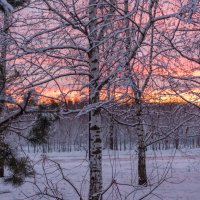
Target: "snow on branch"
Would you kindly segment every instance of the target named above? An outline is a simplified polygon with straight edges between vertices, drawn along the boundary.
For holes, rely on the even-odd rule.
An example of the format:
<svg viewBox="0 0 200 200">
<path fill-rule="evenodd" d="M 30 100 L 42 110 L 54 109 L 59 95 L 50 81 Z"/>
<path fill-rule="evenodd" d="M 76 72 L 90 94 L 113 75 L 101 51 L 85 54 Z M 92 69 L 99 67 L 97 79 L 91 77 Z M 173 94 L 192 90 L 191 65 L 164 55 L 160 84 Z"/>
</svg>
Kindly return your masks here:
<svg viewBox="0 0 200 200">
<path fill-rule="evenodd" d="M 90 104 L 86 106 L 83 106 L 85 107 L 81 110 L 80 111 L 77 116 L 77 117 L 81 117 L 79 116 L 84 115 L 92 111 L 102 107 L 106 104 L 107 104 L 111 101 L 109 100 L 110 101 L 105 101 L 96 103 Z"/>
<path fill-rule="evenodd" d="M 182 20 L 184 20 L 188 23 L 192 23 L 193 21 L 192 16 L 193 18 L 193 15 L 199 11 L 200 5 L 200 1 L 198 0 L 188 0 L 187 4 L 182 7 L 179 11 L 179 13 L 182 18 Z M 186 16 L 185 15 L 187 12 L 187 18 L 185 19 Z"/>
<path fill-rule="evenodd" d="M 0 94 L 0 101 L 7 102 L 8 103 L 12 103 L 16 104 L 13 100 L 11 96 L 9 95 L 4 94 Z"/>
<path fill-rule="evenodd" d="M 9 4 L 7 0 L 0 0 L 0 9 L 1 7 L 6 14 L 7 12 L 7 14 L 12 12 L 13 10 L 13 8 L 11 4 Z"/>
</svg>

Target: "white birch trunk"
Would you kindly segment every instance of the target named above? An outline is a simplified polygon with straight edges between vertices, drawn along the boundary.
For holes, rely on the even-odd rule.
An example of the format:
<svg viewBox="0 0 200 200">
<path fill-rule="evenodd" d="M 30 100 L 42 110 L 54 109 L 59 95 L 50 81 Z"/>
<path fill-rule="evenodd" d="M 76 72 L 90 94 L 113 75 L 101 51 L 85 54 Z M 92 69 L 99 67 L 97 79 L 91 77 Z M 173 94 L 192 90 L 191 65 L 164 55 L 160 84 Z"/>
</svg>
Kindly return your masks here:
<svg viewBox="0 0 200 200">
<path fill-rule="evenodd" d="M 147 181 L 146 164 L 146 156 L 145 135 L 145 131 L 143 125 L 142 113 L 142 109 L 141 105 L 142 103 L 140 99 L 136 99 L 135 101 L 136 113 L 136 119 L 138 124 L 137 127 L 138 146 L 138 184 L 140 185 L 147 186 Z"/>
<path fill-rule="evenodd" d="M 90 173 L 90 180 L 89 199 L 92 200 L 97 200 L 101 199 L 102 185 L 102 151 L 101 128 L 101 121 L 100 110 L 99 108 L 95 108 L 88 114 L 90 115 L 89 130 L 90 139 L 89 140 L 89 151 Z M 90 104 L 97 103 L 99 102 L 99 91 L 97 91 L 98 86 L 99 70 L 99 65 L 98 50 L 97 43 L 98 45 L 97 36 L 97 0 L 90 0 L 89 3 L 89 22 L 90 20 L 89 29 L 89 34 L 90 50 L 88 53 L 89 58 L 90 74 L 90 89 L 89 93 L 90 97 Z"/>
<path fill-rule="evenodd" d="M 143 122 L 142 117 L 142 105 L 141 96 L 141 92 L 139 88 L 136 84 L 132 76 L 131 75 L 131 70 L 129 60 L 128 61 L 125 66 L 127 77 L 128 78 L 130 79 L 132 84 L 131 86 L 134 93 L 135 102 L 134 107 L 135 105 L 136 115 L 136 120 L 138 124 L 136 128 L 137 128 L 138 148 L 138 184 L 146 186 L 147 184 L 146 164 L 145 146 L 144 135 L 144 130 L 142 122 Z M 126 31 L 126 50 L 128 55 L 130 52 L 131 46 L 130 48 L 131 42 L 131 37 L 129 27 L 129 19 L 126 19 L 125 21 L 127 30 Z M 129 12 L 128 8 L 129 2 L 129 0 L 124 0 L 124 4 L 125 14 L 127 15 Z"/>
</svg>

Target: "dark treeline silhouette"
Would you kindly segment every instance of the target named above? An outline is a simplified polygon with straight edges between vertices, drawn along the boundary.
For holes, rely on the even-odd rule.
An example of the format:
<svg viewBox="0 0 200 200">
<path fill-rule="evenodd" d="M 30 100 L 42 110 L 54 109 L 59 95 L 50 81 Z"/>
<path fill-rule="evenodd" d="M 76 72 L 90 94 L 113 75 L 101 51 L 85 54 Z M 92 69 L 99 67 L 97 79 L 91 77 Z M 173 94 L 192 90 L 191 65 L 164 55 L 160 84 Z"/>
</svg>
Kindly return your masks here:
<svg viewBox="0 0 200 200">
<path fill-rule="evenodd" d="M 195 117 L 196 107 L 189 104 L 171 103 L 158 104 L 156 103 L 146 103 L 144 108 L 143 115 L 144 120 L 143 125 L 145 132 L 145 141 L 146 149 L 159 150 L 164 150 L 174 148 L 178 149 L 183 148 L 200 148 L 200 136 L 199 131 L 198 116 Z M 65 117 L 57 117 L 51 125 L 48 136 L 45 143 L 41 144 L 31 144 L 23 140 L 23 147 L 27 147 L 29 152 L 54 152 L 52 151 L 61 152 L 79 151 L 84 150 L 88 151 L 88 125 L 89 117 L 87 113 L 78 117 L 77 114 L 72 114 Z M 105 111 L 102 114 L 102 140 L 104 149 L 119 150 L 129 150 L 136 149 L 137 143 L 136 128 L 133 121 L 126 124 L 113 111 L 113 121 L 108 120 L 110 114 Z M 67 109 L 72 110 L 81 108 L 87 105 L 87 101 L 81 102 L 68 102 Z M 33 120 L 34 120 L 35 114 L 29 114 L 29 118 L 25 115 L 20 118 L 21 122 L 15 122 L 20 125 L 23 120 L 23 126 Z M 47 105 L 40 105 L 40 107 L 59 110 L 61 104 L 53 102 L 55 104 Z M 112 123 L 113 134 L 111 139 L 110 137 L 110 123 Z M 129 105 L 121 105 L 119 109 L 126 109 Z M 112 149 L 110 144 L 111 142 L 113 147 Z M 32 129 L 29 127 L 28 132 Z M 194 116 L 192 119 L 191 116 Z"/>
</svg>

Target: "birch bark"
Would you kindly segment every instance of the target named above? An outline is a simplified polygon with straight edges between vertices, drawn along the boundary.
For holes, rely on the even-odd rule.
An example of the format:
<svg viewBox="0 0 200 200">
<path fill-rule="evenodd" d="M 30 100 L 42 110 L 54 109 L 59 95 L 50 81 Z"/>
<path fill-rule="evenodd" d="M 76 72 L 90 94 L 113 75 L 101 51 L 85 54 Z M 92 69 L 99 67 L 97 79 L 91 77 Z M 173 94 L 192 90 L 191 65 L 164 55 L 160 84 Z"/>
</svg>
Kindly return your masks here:
<svg viewBox="0 0 200 200">
<path fill-rule="evenodd" d="M 140 185 L 147 186 L 147 181 L 146 164 L 146 155 L 145 150 L 146 152 L 145 140 L 145 136 L 143 124 L 142 113 L 142 105 L 141 98 L 135 100 L 136 118 L 136 120 L 138 124 L 136 128 L 137 132 L 138 142 L 138 184 Z"/>
<path fill-rule="evenodd" d="M 89 200 L 97 200 L 101 199 L 102 185 L 102 151 L 101 128 L 101 123 L 100 108 L 94 108 L 89 114 L 89 152 L 90 174 L 90 179 Z M 89 3 L 89 36 L 90 50 L 88 53 L 89 60 L 90 76 L 90 87 L 89 91 L 90 99 L 90 104 L 97 104 L 100 100 L 98 88 L 99 70 L 99 53 L 98 49 L 97 30 L 97 0 L 90 0 Z"/>
<path fill-rule="evenodd" d="M 137 123 L 138 124 L 136 128 L 138 141 L 138 184 L 146 186 L 147 184 L 146 162 L 145 148 L 144 131 L 142 121 L 143 123 L 142 116 L 142 101 L 141 99 L 142 93 L 139 87 L 135 81 L 132 76 L 132 70 L 130 66 L 130 60 L 128 60 L 128 61 L 125 65 L 125 67 L 127 78 L 131 80 L 131 85 L 134 96 L 135 101 L 133 107 L 134 105 L 135 111 L 135 116 Z M 131 35 L 130 30 L 129 19 L 127 19 L 125 20 L 126 26 L 126 47 L 127 55 L 129 55 L 131 51 Z M 129 11 L 128 7 L 129 5 L 129 0 L 124 0 L 125 15 L 128 15 Z M 133 53 L 136 54 L 136 51 Z"/>
</svg>

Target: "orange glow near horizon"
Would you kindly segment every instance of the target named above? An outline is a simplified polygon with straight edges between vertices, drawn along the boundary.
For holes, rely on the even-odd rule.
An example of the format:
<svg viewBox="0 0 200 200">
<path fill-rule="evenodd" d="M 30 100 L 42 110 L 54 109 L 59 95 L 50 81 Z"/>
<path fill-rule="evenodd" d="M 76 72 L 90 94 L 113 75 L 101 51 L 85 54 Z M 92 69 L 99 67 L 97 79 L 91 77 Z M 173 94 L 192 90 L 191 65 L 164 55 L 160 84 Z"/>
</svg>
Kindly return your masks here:
<svg viewBox="0 0 200 200">
<path fill-rule="evenodd" d="M 67 103 L 70 102 L 74 103 L 82 101 L 81 100 L 81 98 L 79 92 L 73 91 L 71 92 L 67 95 L 62 95 L 60 92 L 60 91 L 55 92 L 54 88 L 53 90 L 49 90 L 43 93 L 39 99 L 39 104 L 47 103 L 51 103 L 52 101 L 52 100 L 56 102 L 62 101 L 66 101 Z"/>
<path fill-rule="evenodd" d="M 191 90 L 186 92 L 181 92 L 179 91 L 176 93 L 170 89 L 160 90 L 150 90 L 144 95 L 143 99 L 145 102 L 154 103 L 187 103 L 187 101 L 189 101 L 196 104 L 200 104 L 200 90 L 199 88 L 195 88 Z M 62 95 L 59 90 L 51 89 L 46 90 L 48 91 L 43 92 L 43 93 L 39 98 L 39 104 L 56 102 L 65 101 L 68 103 L 71 102 L 74 104 L 80 102 L 84 99 L 88 99 L 88 91 L 85 91 L 85 95 L 81 95 L 81 91 L 72 91 L 65 95 Z M 126 103 L 133 101 L 133 97 L 127 98 L 129 97 L 127 97 L 122 100 L 121 101 L 122 94 L 123 96 L 123 92 L 122 90 L 120 91 L 116 91 L 114 98 L 115 101 L 124 102 L 128 102 Z M 101 95 L 101 99 L 102 101 L 106 100 L 107 96 L 106 91 L 104 91 Z M 131 94 L 126 95 L 131 97 Z"/>
<path fill-rule="evenodd" d="M 175 92 L 169 89 L 163 90 L 156 90 L 151 92 L 151 95 L 148 95 L 147 99 L 146 97 L 145 100 L 146 102 L 155 103 L 185 103 L 190 102 L 196 104 L 200 104 L 200 90 L 198 87 L 187 92 Z"/>
</svg>

